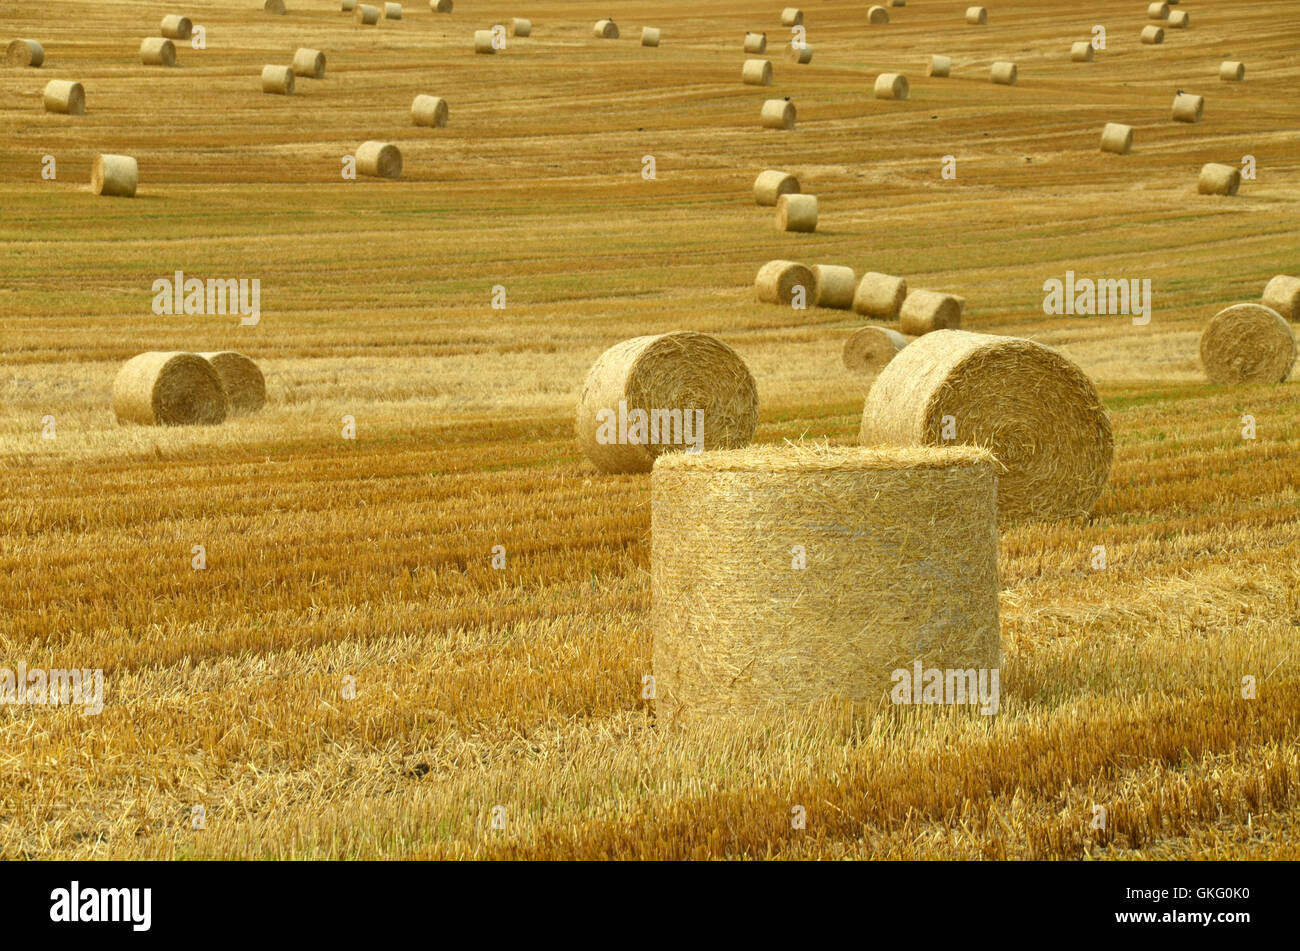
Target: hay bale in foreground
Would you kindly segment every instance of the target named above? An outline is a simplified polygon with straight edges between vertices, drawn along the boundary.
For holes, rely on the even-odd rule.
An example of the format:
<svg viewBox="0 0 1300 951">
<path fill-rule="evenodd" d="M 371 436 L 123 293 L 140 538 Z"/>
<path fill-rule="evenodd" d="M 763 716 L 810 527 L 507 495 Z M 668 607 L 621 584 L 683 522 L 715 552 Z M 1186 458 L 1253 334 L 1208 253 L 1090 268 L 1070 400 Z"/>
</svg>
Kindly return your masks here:
<svg viewBox="0 0 1300 951">
<path fill-rule="evenodd" d="M 321 51 L 308 48 L 300 48 L 295 51 L 292 63 L 292 68 L 295 75 L 313 79 L 323 79 L 325 75 L 326 63 L 325 55 Z"/>
<path fill-rule="evenodd" d="M 594 37 L 608 39 L 619 39 L 619 30 L 615 23 L 612 19 L 601 19 L 596 22 L 593 28 Z"/>
<path fill-rule="evenodd" d="M 496 47 L 493 41 L 494 37 L 493 31 L 489 30 L 477 30 L 474 34 L 474 46 L 476 54 L 494 55 L 496 51 Z"/>
<path fill-rule="evenodd" d="M 1209 381 L 1218 384 L 1280 383 L 1286 380 L 1296 360 L 1296 343 L 1293 331 L 1282 315 L 1270 307 L 1253 303 L 1243 303 L 1224 308 L 1209 322 L 1200 339 L 1200 358 Z"/>
<path fill-rule="evenodd" d="M 914 667 L 989 670 L 1000 666 L 995 465 L 988 453 L 976 448 L 870 449 L 798 445 L 659 457 L 651 478 L 651 620 L 656 713 L 661 722 L 689 724 L 697 718 L 762 716 L 771 710 L 797 715 L 809 704 L 828 701 L 868 713 L 887 700 L 895 670 Z"/>
<path fill-rule="evenodd" d="M 758 59 L 749 59 L 744 62 L 742 69 L 742 83 L 750 85 L 769 86 L 772 82 L 772 66 L 770 61 Z"/>
<path fill-rule="evenodd" d="M 1262 301 L 1264 305 L 1271 308 L 1288 320 L 1300 320 L 1300 278 L 1286 275 L 1277 275 L 1269 280 L 1262 295 Z"/>
<path fill-rule="evenodd" d="M 140 54 L 143 65 L 149 65 L 171 67 L 175 66 L 176 58 L 175 47 L 171 39 L 151 37 L 142 41 L 140 48 Z"/>
<path fill-rule="evenodd" d="M 1164 39 L 1164 32 L 1162 28 L 1154 25 L 1149 25 L 1144 27 L 1140 34 L 1140 39 L 1143 44 L 1150 45 L 1158 45 L 1163 43 Z"/>
<path fill-rule="evenodd" d="M 39 68 L 44 60 L 44 51 L 42 46 L 39 42 L 29 39 L 15 39 L 8 44 L 6 52 L 6 62 L 9 66 Z"/>
<path fill-rule="evenodd" d="M 816 196 L 801 194 L 784 194 L 777 199 L 775 222 L 777 230 L 785 232 L 811 233 L 815 232 L 818 220 L 819 206 Z"/>
<path fill-rule="evenodd" d="M 264 11 L 272 14 L 283 15 L 287 12 L 283 0 L 265 0 L 264 7 Z"/>
<path fill-rule="evenodd" d="M 1090 41 L 1079 41 L 1073 43 L 1071 47 L 1071 60 L 1074 62 L 1092 62 L 1094 58 L 1094 49 Z"/>
<path fill-rule="evenodd" d="M 54 113 L 73 115 L 85 115 L 85 93 L 81 82 L 62 80 L 52 80 L 43 89 L 43 104 L 46 111 Z"/>
<path fill-rule="evenodd" d="M 799 193 L 801 189 L 798 179 L 792 174 L 776 170 L 765 170 L 758 175 L 755 181 L 753 190 L 756 203 L 760 206 L 775 206 L 781 195 L 795 193 Z"/>
<path fill-rule="evenodd" d="M 1123 155 L 1128 154 L 1131 150 L 1133 138 L 1133 127 L 1117 123 L 1106 123 L 1103 129 L 1100 147 L 1102 151 Z"/>
<path fill-rule="evenodd" d="M 761 267 L 756 276 L 755 283 L 756 296 L 759 301 L 789 306 L 793 301 L 797 288 L 803 288 L 805 304 L 811 295 L 814 281 L 812 270 L 800 263 L 784 260 L 774 260 L 768 262 Z"/>
<path fill-rule="evenodd" d="M 904 278 L 877 272 L 867 272 L 862 275 L 855 292 L 853 307 L 857 313 L 875 318 L 887 320 L 896 320 L 907 294 L 907 284 Z"/>
<path fill-rule="evenodd" d="M 661 32 L 660 28 L 649 27 L 643 27 L 641 34 L 641 45 L 644 47 L 656 47 L 660 46 Z"/>
<path fill-rule="evenodd" d="M 1229 82 L 1244 81 L 1245 69 L 1244 63 L 1237 61 L 1225 61 L 1221 63 L 1219 70 L 1219 77 L 1221 81 Z"/>
<path fill-rule="evenodd" d="M 872 375 L 877 374 L 910 342 L 909 338 L 895 330 L 879 327 L 863 327 L 853 332 L 846 341 L 842 353 L 842 360 L 846 369 L 855 373 Z"/>
<path fill-rule="evenodd" d="M 856 274 L 852 268 L 843 266 L 818 264 L 811 267 L 811 271 L 813 279 L 812 296 L 813 303 L 819 307 L 848 310 L 852 309 L 857 280 Z"/>
<path fill-rule="evenodd" d="M 397 146 L 391 143 L 375 141 L 368 141 L 361 144 L 355 153 L 356 169 L 361 174 L 390 179 L 399 179 L 402 171 L 403 162 L 401 153 Z"/>
<path fill-rule="evenodd" d="M 104 196 L 121 197 L 135 197 L 138 181 L 138 165 L 135 158 L 116 154 L 99 154 L 92 167 L 91 188 L 94 193 Z"/>
<path fill-rule="evenodd" d="M 218 371 L 205 359 L 197 354 L 174 352 L 146 352 L 131 358 L 120 369 L 113 383 L 112 394 L 113 410 L 118 421 L 150 425 L 176 425 L 219 424 L 225 420 L 229 407 Z"/>
<path fill-rule="evenodd" d="M 909 86 L 906 77 L 901 74 L 893 73 L 882 73 L 875 79 L 873 94 L 875 99 L 896 100 L 907 100 L 909 93 Z"/>
<path fill-rule="evenodd" d="M 366 4 L 358 4 L 355 9 L 354 16 L 355 22 L 359 25 L 378 25 L 380 19 L 381 11 L 377 7 Z"/>
<path fill-rule="evenodd" d="M 929 63 L 927 67 L 927 76 L 942 78 L 949 77 L 952 63 L 950 57 L 941 55 L 932 55 Z"/>
<path fill-rule="evenodd" d="M 1014 62 L 1004 61 L 993 62 L 990 71 L 991 83 L 1014 86 L 1017 82 L 1017 67 Z"/>
<path fill-rule="evenodd" d="M 1199 194 L 1229 196 L 1237 195 L 1241 181 L 1241 172 L 1239 167 L 1215 163 L 1207 163 L 1202 167 L 1198 180 L 1197 190 Z"/>
<path fill-rule="evenodd" d="M 160 27 L 160 32 L 163 37 L 174 39 L 187 40 L 192 38 L 192 21 L 188 17 L 172 14 L 163 17 Z"/>
<path fill-rule="evenodd" d="M 889 14 L 885 7 L 878 5 L 872 5 L 868 11 L 868 23 L 871 25 L 885 25 L 889 23 Z"/>
<path fill-rule="evenodd" d="M 791 7 L 787 7 L 782 10 L 781 17 L 781 24 L 784 26 L 791 26 L 802 25 L 804 20 L 802 11 L 797 8 Z"/>
<path fill-rule="evenodd" d="M 417 126 L 441 128 L 446 126 L 449 116 L 449 107 L 443 98 L 421 94 L 414 98 L 411 108 L 411 114 L 413 122 Z"/>
<path fill-rule="evenodd" d="M 766 34 L 747 32 L 744 43 L 744 52 L 749 53 L 764 53 L 766 49 Z"/>
<path fill-rule="evenodd" d="M 793 103 L 786 99 L 772 99 L 764 102 L 761 112 L 761 123 L 764 128 L 786 130 L 791 130 L 795 128 L 796 120 L 796 109 Z"/>
<path fill-rule="evenodd" d="M 965 12 L 965 20 L 968 25 L 987 25 L 987 9 L 981 6 L 973 6 L 967 8 Z"/>
<path fill-rule="evenodd" d="M 292 94 L 294 90 L 294 73 L 291 67 L 276 65 L 265 65 L 261 74 L 261 88 L 264 93 L 287 95 Z"/>
<path fill-rule="evenodd" d="M 1180 93 L 1175 96 L 1172 109 L 1173 120 L 1190 123 L 1195 123 L 1201 120 L 1203 112 L 1204 100 L 1203 96 Z"/>
<path fill-rule="evenodd" d="M 959 328 L 965 299 L 955 295 L 923 290 L 917 290 L 908 294 L 899 311 L 900 329 L 905 335 L 920 336 L 939 330 Z"/>
<path fill-rule="evenodd" d="M 607 349 L 593 364 L 583 385 L 576 413 L 576 434 L 586 456 L 599 470 L 609 473 L 649 472 L 660 454 L 681 452 L 696 442 L 704 449 L 740 448 L 751 441 L 757 420 L 758 402 L 755 382 L 745 363 L 729 346 L 709 335 L 693 332 L 675 332 L 632 338 Z"/>
<path fill-rule="evenodd" d="M 941 445 L 952 441 L 987 447 L 999 461 L 998 490 L 999 520 L 1088 516 L 1105 486 L 1114 454 L 1110 421 L 1094 384 L 1076 365 L 1052 349 L 1027 340 L 942 329 L 914 340 L 878 375 L 865 402 L 860 438 L 864 445 Z"/>
<path fill-rule="evenodd" d="M 230 416 L 259 411 L 266 403 L 265 379 L 260 369 L 252 359 L 236 351 L 201 352 L 197 355 L 210 363 L 217 372 L 226 397 Z"/>
</svg>

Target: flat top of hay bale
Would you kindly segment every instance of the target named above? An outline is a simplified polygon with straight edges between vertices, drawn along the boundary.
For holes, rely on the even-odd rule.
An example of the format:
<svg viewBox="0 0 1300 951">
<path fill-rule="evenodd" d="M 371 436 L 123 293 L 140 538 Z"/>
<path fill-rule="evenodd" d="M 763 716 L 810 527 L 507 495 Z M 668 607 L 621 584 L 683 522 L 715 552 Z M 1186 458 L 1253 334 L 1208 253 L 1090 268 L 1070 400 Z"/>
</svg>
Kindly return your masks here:
<svg viewBox="0 0 1300 951">
<path fill-rule="evenodd" d="M 995 458 L 988 450 L 972 446 L 873 448 L 790 443 L 781 445 L 752 446 L 734 450 L 715 450 L 696 453 L 676 453 L 658 456 L 655 463 L 655 471 L 669 469 L 748 472 L 852 471 L 946 468 L 969 465 L 994 465 Z"/>
</svg>

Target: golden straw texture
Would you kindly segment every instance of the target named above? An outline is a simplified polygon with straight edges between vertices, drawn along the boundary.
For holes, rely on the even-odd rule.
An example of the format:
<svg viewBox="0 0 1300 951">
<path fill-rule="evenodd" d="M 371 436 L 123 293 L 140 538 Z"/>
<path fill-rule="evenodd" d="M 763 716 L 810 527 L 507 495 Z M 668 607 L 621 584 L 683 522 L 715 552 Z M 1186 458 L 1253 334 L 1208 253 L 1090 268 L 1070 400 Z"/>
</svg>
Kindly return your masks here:
<svg viewBox="0 0 1300 951">
<path fill-rule="evenodd" d="M 266 391 L 264 375 L 255 362 L 244 354 L 233 351 L 216 351 L 197 354 L 210 363 L 217 372 L 226 397 L 231 415 L 256 412 L 266 404 Z"/>
<path fill-rule="evenodd" d="M 804 289 L 805 303 L 811 303 L 813 280 L 812 270 L 802 264 L 785 260 L 774 260 L 768 262 L 761 267 L 756 276 L 755 285 L 757 299 L 762 302 L 790 305 L 797 286 Z"/>
<path fill-rule="evenodd" d="M 811 268 L 813 280 L 812 301 L 816 306 L 827 308 L 848 310 L 852 308 L 858 278 L 852 268 L 844 266 L 818 264 Z"/>
<path fill-rule="evenodd" d="M 217 370 L 206 360 L 197 354 L 173 352 L 148 352 L 136 356 L 125 363 L 115 378 L 112 395 L 114 413 L 119 422 L 132 422 L 147 425 L 221 424 L 227 416 L 228 405 Z"/>
<path fill-rule="evenodd" d="M 1201 335 L 1199 353 L 1209 382 L 1223 384 L 1264 383 L 1281 383 L 1288 377 L 1296 358 L 1296 343 L 1293 331 L 1281 314 L 1266 305 L 1243 303 L 1228 307 L 1216 314 Z"/>
<path fill-rule="evenodd" d="M 1268 281 L 1262 296 L 1263 305 L 1271 308 L 1288 320 L 1300 320 L 1300 277 L 1284 275 L 1276 275 Z"/>
<path fill-rule="evenodd" d="M 897 331 L 881 327 L 865 327 L 854 331 L 846 340 L 842 353 L 842 361 L 845 368 L 852 372 L 864 374 L 877 374 L 910 342 L 910 338 Z"/>
<path fill-rule="evenodd" d="M 356 151 L 356 168 L 359 173 L 370 176 L 392 179 L 400 178 L 403 166 L 401 151 L 394 144 L 375 141 L 368 141 L 361 144 Z"/>
</svg>

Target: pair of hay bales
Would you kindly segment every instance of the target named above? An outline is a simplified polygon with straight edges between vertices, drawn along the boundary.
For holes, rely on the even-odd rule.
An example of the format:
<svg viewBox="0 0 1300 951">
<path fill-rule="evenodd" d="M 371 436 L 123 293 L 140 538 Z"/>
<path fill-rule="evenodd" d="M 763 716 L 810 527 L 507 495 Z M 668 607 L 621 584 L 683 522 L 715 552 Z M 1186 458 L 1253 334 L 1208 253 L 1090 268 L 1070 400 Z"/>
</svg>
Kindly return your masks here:
<svg viewBox="0 0 1300 951">
<path fill-rule="evenodd" d="M 44 62 L 45 54 L 43 47 L 38 41 L 29 39 L 15 39 L 8 44 L 6 51 L 6 63 L 11 66 L 19 67 L 40 68 Z"/>
<path fill-rule="evenodd" d="M 314 79 L 323 79 L 326 71 L 326 58 L 323 52 L 310 48 L 300 48 L 295 51 L 291 66 L 268 65 L 263 68 L 261 76 L 262 91 L 266 93 L 286 95 L 293 94 L 295 87 L 295 77 Z"/>
<path fill-rule="evenodd" d="M 80 82 L 64 80 L 51 80 L 44 88 L 42 96 L 44 108 L 47 112 L 70 115 L 85 115 L 85 90 Z"/>
<path fill-rule="evenodd" d="M 1199 355 L 1208 380 L 1217 384 L 1282 383 L 1289 376 L 1297 356 L 1296 336 L 1284 315 L 1268 303 L 1276 279 L 1268 286 L 1264 304 L 1248 303 L 1236 304 L 1221 311 L 1209 322 L 1200 339 Z M 1274 302 L 1294 310 L 1300 303 L 1300 282 L 1289 278 L 1296 283 L 1277 287 L 1277 298 L 1289 296 L 1289 301 L 1274 298 Z"/>
<path fill-rule="evenodd" d="M 878 272 L 867 272 L 862 275 L 853 296 L 852 307 L 856 313 L 876 319 L 898 321 L 900 333 L 916 338 L 939 330 L 959 328 L 965 301 L 961 296 L 922 289 L 909 291 L 906 278 Z"/>
<path fill-rule="evenodd" d="M 124 364 L 115 378 L 112 391 L 113 410 L 118 421 L 150 425 L 219 424 L 232 414 L 257 412 L 266 403 L 265 382 L 262 372 L 249 357 L 233 351 L 203 353 L 149 352 L 137 355 Z"/>
<path fill-rule="evenodd" d="M 815 306 L 837 309 L 847 309 L 851 306 L 856 279 L 854 269 L 836 265 L 815 265 L 810 268 L 798 262 L 777 259 L 766 263 L 759 270 L 755 279 L 755 293 L 759 302 L 791 306 L 802 287 L 804 302 Z"/>
</svg>

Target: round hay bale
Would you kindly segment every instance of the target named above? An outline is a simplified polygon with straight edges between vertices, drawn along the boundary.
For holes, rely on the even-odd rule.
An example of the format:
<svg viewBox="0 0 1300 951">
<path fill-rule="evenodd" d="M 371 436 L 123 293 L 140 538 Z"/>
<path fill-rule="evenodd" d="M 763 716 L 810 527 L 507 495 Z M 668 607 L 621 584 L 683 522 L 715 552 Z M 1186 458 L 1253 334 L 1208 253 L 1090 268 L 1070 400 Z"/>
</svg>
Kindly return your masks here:
<svg viewBox="0 0 1300 951">
<path fill-rule="evenodd" d="M 761 112 L 761 123 L 764 128 L 786 130 L 791 130 L 795 128 L 796 120 L 796 109 L 793 103 L 785 99 L 772 99 L 764 102 Z"/>
<path fill-rule="evenodd" d="M 252 359 L 236 351 L 201 352 L 197 355 L 209 362 L 217 372 L 226 397 L 230 415 L 250 413 L 260 410 L 266 404 L 266 391 L 264 377 L 260 369 Z"/>
<path fill-rule="evenodd" d="M 1105 486 L 1113 459 L 1113 440 L 1108 416 L 1092 381 L 1073 363 L 1050 348 L 1028 340 L 943 329 L 912 341 L 877 377 L 865 402 L 860 439 L 865 445 L 943 445 L 945 432 L 957 442 L 982 446 L 992 451 L 999 461 L 998 507 L 1000 519 L 1087 517 Z"/>
<path fill-rule="evenodd" d="M 817 264 L 810 269 L 813 277 L 812 298 L 814 304 L 819 307 L 848 310 L 852 309 L 857 280 L 856 274 L 851 267 Z"/>
<path fill-rule="evenodd" d="M 803 194 L 786 194 L 779 197 L 777 202 L 775 222 L 777 230 L 784 232 L 815 233 L 818 219 L 818 201 L 815 196 Z"/>
<path fill-rule="evenodd" d="M 357 5 L 357 0 L 342 0 L 341 5 L 341 10 L 347 12 L 354 11 Z"/>
<path fill-rule="evenodd" d="M 516 37 L 529 37 L 531 34 L 531 21 L 523 18 L 512 18 L 509 28 L 509 35 Z"/>
<path fill-rule="evenodd" d="M 924 290 L 917 290 L 908 294 L 899 311 L 900 329 L 905 335 L 920 336 L 944 329 L 958 329 L 965 300 L 959 296 Z"/>
<path fill-rule="evenodd" d="M 895 73 L 884 73 L 877 76 L 874 85 L 874 98 L 890 100 L 907 100 L 909 92 L 908 80 L 902 75 Z"/>
<path fill-rule="evenodd" d="M 287 12 L 283 0 L 265 0 L 264 9 L 266 12 L 278 15 L 283 15 Z"/>
<path fill-rule="evenodd" d="M 264 93 L 287 95 L 292 94 L 294 90 L 294 73 L 292 68 L 288 66 L 272 65 L 265 65 L 261 74 L 261 86 Z"/>
<path fill-rule="evenodd" d="M 399 179 L 402 171 L 403 162 L 401 153 L 397 146 L 391 143 L 375 141 L 366 141 L 359 146 L 355 155 L 357 171 L 362 174 L 389 179 Z"/>
<path fill-rule="evenodd" d="M 474 32 L 474 43 L 475 53 L 479 54 L 492 55 L 496 53 L 496 48 L 493 42 L 493 32 L 490 30 L 479 30 Z"/>
<path fill-rule="evenodd" d="M 370 5 L 360 3 L 356 6 L 354 16 L 355 22 L 359 25 L 378 25 L 380 18 L 381 11 L 377 7 Z"/>
<path fill-rule="evenodd" d="M 796 288 L 803 288 L 806 300 L 812 292 L 814 280 L 812 271 L 803 264 L 785 260 L 774 260 L 768 262 L 761 267 L 756 276 L 755 285 L 757 299 L 762 302 L 788 306 L 793 302 Z"/>
<path fill-rule="evenodd" d="M 744 361 L 728 346 L 712 336 L 692 331 L 631 338 L 606 350 L 591 367 L 583 386 L 577 409 L 576 432 L 583 451 L 596 467 L 606 473 L 649 472 L 660 454 L 679 452 L 687 447 L 688 434 L 707 450 L 745 447 L 751 440 L 756 426 L 758 409 L 756 384 Z M 637 432 L 636 417 L 644 413 L 649 425 Z M 693 428 L 700 419 L 694 411 L 702 411 L 702 429 Z"/>
<path fill-rule="evenodd" d="M 112 388 L 113 410 L 118 421 L 150 425 L 177 425 L 218 424 L 225 421 L 229 408 L 218 372 L 206 359 L 196 354 L 175 352 L 146 352 L 131 358 L 119 370 Z"/>
<path fill-rule="evenodd" d="M 612 19 L 601 19 L 596 22 L 593 28 L 594 37 L 606 39 L 619 39 L 619 31 L 615 23 Z"/>
<path fill-rule="evenodd" d="M 440 13 L 449 14 L 453 12 L 453 0 L 430 0 L 429 5 L 433 13 Z"/>
<path fill-rule="evenodd" d="M 1092 62 L 1094 59 L 1094 49 L 1090 41 L 1079 41 L 1073 43 L 1071 47 L 1071 60 L 1074 62 Z"/>
<path fill-rule="evenodd" d="M 786 55 L 787 59 L 797 64 L 807 64 L 811 62 L 813 57 L 813 48 L 806 45 L 798 47 L 792 46 L 787 48 Z"/>
<path fill-rule="evenodd" d="M 1286 275 L 1276 275 L 1268 281 L 1262 296 L 1263 304 L 1279 313 L 1288 320 L 1300 320 L 1300 278 Z"/>
<path fill-rule="evenodd" d="M 187 17 L 172 14 L 164 16 L 161 22 L 160 32 L 163 37 L 174 39 L 187 40 L 192 38 L 192 21 Z"/>
<path fill-rule="evenodd" d="M 1140 35 L 1140 39 L 1143 44 L 1150 45 L 1158 45 L 1163 43 L 1164 39 L 1164 32 L 1162 28 L 1154 25 L 1148 25 L 1143 28 Z"/>
<path fill-rule="evenodd" d="M 1169 14 L 1169 4 L 1166 2 L 1153 2 L 1148 5 L 1147 14 L 1149 19 L 1158 20 L 1166 20 Z"/>
<path fill-rule="evenodd" d="M 949 77 L 951 69 L 951 57 L 940 55 L 932 55 L 927 66 L 927 75 L 933 77 L 944 78 Z"/>
<path fill-rule="evenodd" d="M 1172 111 L 1173 119 L 1180 122 L 1195 123 L 1201 120 L 1203 112 L 1204 100 L 1202 96 L 1183 93 L 1178 93 L 1175 98 Z"/>
<path fill-rule="evenodd" d="M 967 8 L 965 12 L 965 20 L 968 25 L 987 25 L 987 9 L 981 6 L 973 6 Z"/>
<path fill-rule="evenodd" d="M 6 54 L 6 61 L 9 66 L 39 68 L 44 60 L 44 51 L 42 46 L 39 42 L 29 39 L 15 39 L 8 44 Z"/>
<path fill-rule="evenodd" d="M 1102 131 L 1100 149 L 1105 152 L 1123 155 L 1128 154 L 1131 150 L 1133 138 L 1133 127 L 1117 123 L 1106 123 Z"/>
<path fill-rule="evenodd" d="M 117 197 L 134 197 L 138 182 L 138 164 L 134 157 L 110 154 L 99 154 L 92 167 L 91 189 L 95 194 Z"/>
<path fill-rule="evenodd" d="M 999 61 L 992 64 L 990 72 L 991 83 L 1008 85 L 1015 86 L 1017 81 L 1017 67 L 1015 63 L 1006 61 Z"/>
<path fill-rule="evenodd" d="M 772 85 L 772 66 L 770 61 L 759 59 L 749 59 L 744 62 L 742 70 L 742 80 L 744 84 L 765 86 Z"/>
<path fill-rule="evenodd" d="M 766 37 L 765 33 L 757 33 L 747 32 L 744 43 L 744 52 L 749 53 L 764 53 L 766 50 Z"/>
<path fill-rule="evenodd" d="M 418 126 L 441 128 L 446 126 L 449 116 L 449 107 L 443 98 L 420 94 L 416 96 L 412 103 L 411 112 L 413 123 Z"/>
<path fill-rule="evenodd" d="M 641 45 L 645 47 L 658 47 L 660 43 L 661 31 L 659 28 L 647 27 L 643 27 L 641 34 Z"/>
<path fill-rule="evenodd" d="M 402 20 L 402 7 L 400 3 L 386 2 L 383 8 L 384 18 L 392 20 Z"/>
<path fill-rule="evenodd" d="M 1189 14 L 1185 11 L 1171 11 L 1166 22 L 1167 26 L 1178 29 L 1187 29 L 1190 25 L 1190 19 Z"/>
<path fill-rule="evenodd" d="M 80 82 L 61 80 L 51 80 L 43 89 L 43 102 L 45 110 L 49 112 L 70 115 L 85 115 L 85 95 L 83 86 Z"/>
<path fill-rule="evenodd" d="M 753 190 L 756 204 L 760 206 L 775 206 L 780 196 L 786 194 L 796 194 L 800 192 L 800 184 L 797 178 L 792 174 L 776 170 L 765 170 L 758 175 L 755 181 Z"/>
<path fill-rule="evenodd" d="M 1219 70 L 1219 77 L 1222 81 L 1229 82 L 1244 81 L 1245 69 L 1244 63 L 1237 61 L 1225 61 L 1221 63 Z"/>
<path fill-rule="evenodd" d="M 651 620 L 656 713 L 665 723 L 764 715 L 770 710 L 798 711 L 828 700 L 865 714 L 887 702 L 894 671 L 915 667 L 987 671 L 1000 667 L 995 464 L 988 453 L 975 447 L 891 449 L 756 446 L 738 451 L 660 456 L 651 475 Z"/>
<path fill-rule="evenodd" d="M 872 5 L 868 11 L 868 21 L 870 25 L 884 25 L 889 23 L 889 14 L 885 7 L 878 5 Z"/>
<path fill-rule="evenodd" d="M 1237 194 L 1241 181 L 1241 172 L 1239 167 L 1215 163 L 1207 163 L 1202 168 L 1199 176 L 1197 189 L 1199 194 L 1227 196 L 1233 196 Z"/>
<path fill-rule="evenodd" d="M 846 341 L 842 353 L 842 360 L 846 369 L 852 372 L 871 375 L 878 374 L 910 341 L 908 337 L 892 329 L 877 327 L 864 327 L 853 332 Z"/>
<path fill-rule="evenodd" d="M 141 60 L 144 65 L 171 67 L 175 66 L 176 58 L 175 46 L 171 40 L 166 38 L 155 38 L 151 37 L 142 41 L 140 49 Z"/>
<path fill-rule="evenodd" d="M 1241 303 L 1222 310 L 1208 324 L 1200 339 L 1200 358 L 1209 381 L 1218 384 L 1280 383 L 1286 380 L 1296 359 L 1296 342 L 1292 329 L 1282 315 L 1270 307 L 1252 303 Z"/>
<path fill-rule="evenodd" d="M 803 24 L 804 20 L 802 11 L 797 8 L 787 7 L 782 10 L 781 17 L 781 25 L 789 27 Z"/>
<path fill-rule="evenodd" d="M 907 294 L 907 281 L 903 278 L 877 272 L 865 272 L 861 278 L 854 295 L 853 308 L 856 313 L 884 320 L 896 320 Z"/>
<path fill-rule="evenodd" d="M 293 60 L 292 68 L 295 75 L 313 79 L 323 79 L 325 75 L 326 63 L 325 55 L 321 51 L 308 48 L 300 48 L 296 50 Z"/>
</svg>

